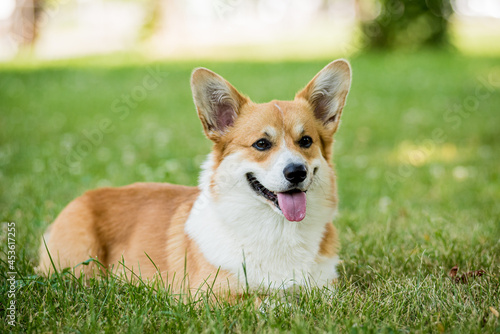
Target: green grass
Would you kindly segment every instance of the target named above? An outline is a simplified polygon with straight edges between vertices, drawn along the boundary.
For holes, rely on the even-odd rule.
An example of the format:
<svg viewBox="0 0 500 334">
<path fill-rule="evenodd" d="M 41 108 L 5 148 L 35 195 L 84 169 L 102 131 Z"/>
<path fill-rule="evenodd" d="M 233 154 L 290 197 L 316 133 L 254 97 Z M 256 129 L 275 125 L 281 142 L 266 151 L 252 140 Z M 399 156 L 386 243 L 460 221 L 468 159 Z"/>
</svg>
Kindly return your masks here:
<svg viewBox="0 0 500 334">
<path fill-rule="evenodd" d="M 0 205 L 2 220 L 16 222 L 16 327 L 10 327 L 2 320 L 0 331 L 29 332 L 254 332 L 426 332 L 500 333 L 500 321 L 489 307 L 500 311 L 500 122 L 500 59 L 427 52 L 415 54 L 367 54 L 351 58 L 354 74 L 352 88 L 336 140 L 334 159 L 338 173 L 340 208 L 336 222 L 342 243 L 339 285 L 333 295 L 320 290 L 302 293 L 289 304 L 256 312 L 251 298 L 230 306 L 201 295 L 182 302 L 163 289 L 125 284 L 112 277 L 85 283 L 66 274 L 48 279 L 34 275 L 41 234 L 69 201 L 88 189 L 106 185 L 120 186 L 142 180 L 195 185 L 201 162 L 211 146 L 204 137 L 193 107 L 188 78 L 193 67 L 205 66 L 217 71 L 257 102 L 289 98 L 329 61 L 259 63 L 148 63 L 107 60 L 66 61 L 32 66 L 5 64 L 0 66 Z M 126 115 L 112 106 L 124 94 L 138 93 L 149 68 L 158 68 L 166 75 L 156 89 L 148 90 L 146 97 Z M 446 275 L 455 264 L 461 272 L 483 269 L 488 273 L 465 284 L 454 284 Z M 7 224 L 2 223 L 0 269 L 3 282 L 7 279 Z M 6 320 L 9 284 L 2 283 L 0 314 Z M 111 125 L 106 133 L 96 134 L 104 119 Z M 93 143 L 84 134 L 93 133 Z"/>
</svg>

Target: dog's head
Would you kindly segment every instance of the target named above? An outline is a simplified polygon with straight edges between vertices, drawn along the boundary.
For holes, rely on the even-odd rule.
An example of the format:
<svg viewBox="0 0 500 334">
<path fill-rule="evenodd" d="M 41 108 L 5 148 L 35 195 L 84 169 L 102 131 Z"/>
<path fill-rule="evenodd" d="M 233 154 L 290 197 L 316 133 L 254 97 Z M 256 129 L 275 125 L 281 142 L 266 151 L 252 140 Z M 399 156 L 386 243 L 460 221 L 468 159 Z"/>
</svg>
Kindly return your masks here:
<svg viewBox="0 0 500 334">
<path fill-rule="evenodd" d="M 307 200 L 312 192 L 321 190 L 324 197 L 334 196 L 334 175 L 330 164 L 333 136 L 338 127 L 341 115 L 351 83 L 351 71 L 349 63 L 344 60 L 336 60 L 325 67 L 296 95 L 294 101 L 272 101 L 268 103 L 257 104 L 238 92 L 232 85 L 219 75 L 204 68 L 195 69 L 192 75 L 191 84 L 195 104 L 206 135 L 215 144 L 211 169 L 215 172 L 211 175 L 210 186 L 215 196 L 223 196 L 229 193 L 234 197 L 235 193 L 249 195 L 254 204 L 268 208 L 290 221 L 302 221 L 307 213 Z"/>
</svg>

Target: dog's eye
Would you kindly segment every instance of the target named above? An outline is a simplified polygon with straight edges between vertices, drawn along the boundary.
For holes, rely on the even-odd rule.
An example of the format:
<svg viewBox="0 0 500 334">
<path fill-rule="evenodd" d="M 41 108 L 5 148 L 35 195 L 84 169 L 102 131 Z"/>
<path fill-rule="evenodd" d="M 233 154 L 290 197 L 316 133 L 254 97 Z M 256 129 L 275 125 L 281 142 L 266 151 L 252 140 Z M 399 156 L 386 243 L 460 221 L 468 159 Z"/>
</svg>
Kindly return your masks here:
<svg viewBox="0 0 500 334">
<path fill-rule="evenodd" d="M 311 137 L 307 136 L 305 136 L 301 138 L 298 143 L 299 143 L 300 147 L 304 148 L 308 148 L 312 145 L 313 141 Z"/>
<path fill-rule="evenodd" d="M 252 146 L 258 150 L 263 151 L 270 149 L 272 145 L 270 141 L 266 139 L 262 138 L 255 142 Z"/>
</svg>

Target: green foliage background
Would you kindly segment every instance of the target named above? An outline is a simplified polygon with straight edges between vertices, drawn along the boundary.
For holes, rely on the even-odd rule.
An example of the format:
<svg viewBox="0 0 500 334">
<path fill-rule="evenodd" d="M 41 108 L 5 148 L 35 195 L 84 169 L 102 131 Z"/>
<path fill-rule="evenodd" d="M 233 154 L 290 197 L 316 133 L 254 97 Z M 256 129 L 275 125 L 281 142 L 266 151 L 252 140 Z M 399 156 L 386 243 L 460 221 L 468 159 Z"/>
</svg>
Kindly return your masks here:
<svg viewBox="0 0 500 334">
<path fill-rule="evenodd" d="M 449 0 L 380 0 L 380 13 L 375 19 L 368 21 L 362 23 L 362 28 L 364 43 L 370 49 L 417 49 L 425 47 L 437 47 L 441 48 L 450 46 L 449 39 L 449 19 L 452 12 L 452 7 Z"/>
<path fill-rule="evenodd" d="M 14 63 L 0 65 L 0 206 L 3 221 L 16 222 L 17 325 L 14 329 L 1 322 L 0 330 L 18 332 L 257 332 L 433 332 L 500 332 L 500 322 L 490 307 L 500 311 L 500 227 L 500 181 L 500 141 L 498 135 L 500 95 L 500 62 L 499 58 L 468 57 L 438 52 L 422 52 L 414 54 L 365 54 L 352 58 L 353 85 L 335 143 L 334 158 L 338 175 L 340 202 L 339 216 L 335 221 L 342 243 L 339 285 L 334 292 L 318 290 L 300 293 L 293 302 L 282 304 L 271 295 L 277 306 L 256 310 L 251 298 L 232 306 L 199 295 L 184 303 L 162 288 L 122 283 L 114 277 L 84 283 L 67 274 L 46 279 L 34 274 L 41 234 L 68 202 L 88 189 L 107 185 L 118 186 L 140 181 L 163 182 L 196 185 L 200 165 L 211 146 L 203 136 L 191 99 L 188 76 L 195 65 L 213 69 L 258 102 L 292 98 L 329 60 L 302 62 L 177 62 L 155 63 L 115 57 L 46 63 L 33 67 Z M 123 117 L 113 105 L 142 85 L 150 70 L 165 74 L 160 84 Z M 454 284 L 446 275 L 455 264 L 463 271 L 485 269 L 487 274 L 466 284 Z M 0 235 L 0 272 L 6 280 L 6 229 Z M 0 315 L 5 320 L 8 284 L 1 284 Z M 90 141 L 90 149 L 65 168 L 66 159 Z M 110 128 L 92 143 L 88 135 L 98 131 L 103 120 L 109 120 Z"/>
</svg>

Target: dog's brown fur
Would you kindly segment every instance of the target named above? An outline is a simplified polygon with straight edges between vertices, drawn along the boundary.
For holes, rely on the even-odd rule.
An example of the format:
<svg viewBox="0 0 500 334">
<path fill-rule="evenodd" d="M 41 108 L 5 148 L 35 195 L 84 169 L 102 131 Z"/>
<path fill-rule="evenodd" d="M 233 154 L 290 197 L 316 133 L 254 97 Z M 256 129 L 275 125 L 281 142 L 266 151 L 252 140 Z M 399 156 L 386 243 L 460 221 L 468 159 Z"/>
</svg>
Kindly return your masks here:
<svg viewBox="0 0 500 334">
<path fill-rule="evenodd" d="M 157 278 L 160 273 L 164 281 L 178 288 L 189 279 L 189 285 L 197 287 L 206 282 L 212 284 L 216 274 L 217 281 L 226 283 L 231 279 L 227 272 L 220 271 L 207 262 L 197 247 L 184 232 L 184 223 L 199 192 L 199 188 L 156 183 L 137 183 L 129 186 L 117 188 L 105 188 L 89 191 L 69 204 L 56 219 L 45 237 L 48 248 L 58 270 L 68 267 L 74 267 L 89 258 L 94 258 L 107 268 L 130 275 L 129 269 L 144 278 Z M 45 273 L 49 273 L 53 268 L 44 244 L 42 243 L 40 269 Z M 94 275 L 100 271 L 96 263 L 91 262 L 88 266 L 82 264 L 76 268 L 78 274 Z M 183 273 L 189 273 L 189 277 L 185 278 Z"/>
</svg>

